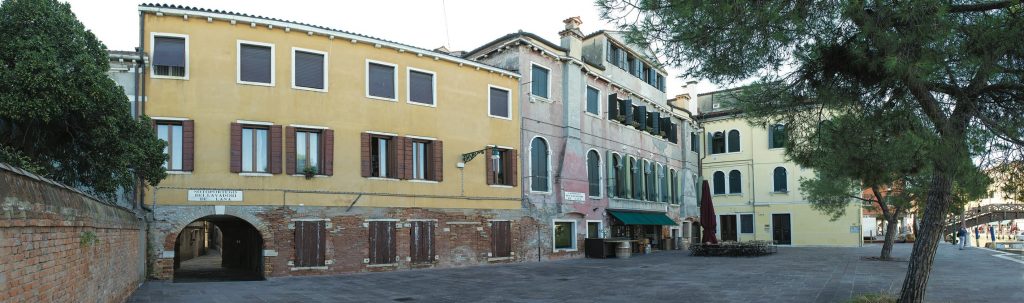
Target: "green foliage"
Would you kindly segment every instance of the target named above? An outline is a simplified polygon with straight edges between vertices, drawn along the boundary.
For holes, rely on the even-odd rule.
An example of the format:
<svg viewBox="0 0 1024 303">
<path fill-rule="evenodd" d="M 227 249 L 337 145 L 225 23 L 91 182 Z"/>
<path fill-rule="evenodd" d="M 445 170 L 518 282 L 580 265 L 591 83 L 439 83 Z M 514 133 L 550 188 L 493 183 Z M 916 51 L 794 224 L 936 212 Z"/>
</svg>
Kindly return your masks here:
<svg viewBox="0 0 1024 303">
<path fill-rule="evenodd" d="M 84 247 L 91 246 L 100 242 L 97 236 L 94 232 L 90 231 L 83 231 L 80 235 L 80 245 Z"/>
<path fill-rule="evenodd" d="M 52 0 L 7 0 L 0 5 L 0 62 L 0 161 L 10 162 L 70 185 L 87 187 L 101 195 L 110 195 L 120 187 L 131 187 L 138 176 L 155 186 L 165 175 L 163 168 L 163 142 L 155 137 L 148 119 L 133 120 L 129 110 L 129 104 L 122 89 L 106 76 L 109 64 L 105 47 L 73 15 L 68 4 Z"/>
<path fill-rule="evenodd" d="M 897 302 L 897 298 L 890 294 L 884 293 L 879 294 L 866 294 L 857 296 L 850 299 L 847 303 L 893 303 Z"/>
</svg>

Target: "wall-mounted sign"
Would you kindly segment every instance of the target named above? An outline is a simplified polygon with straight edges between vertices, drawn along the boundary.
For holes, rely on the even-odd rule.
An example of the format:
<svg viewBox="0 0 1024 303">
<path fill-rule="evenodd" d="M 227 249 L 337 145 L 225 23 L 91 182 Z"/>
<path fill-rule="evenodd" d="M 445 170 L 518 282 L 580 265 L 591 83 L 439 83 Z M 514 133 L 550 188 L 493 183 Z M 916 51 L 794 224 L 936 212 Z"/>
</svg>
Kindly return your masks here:
<svg viewBox="0 0 1024 303">
<path fill-rule="evenodd" d="M 223 201 L 233 201 L 237 202 L 243 200 L 243 191 L 225 190 L 188 190 L 188 201 L 208 202 Z"/>
<path fill-rule="evenodd" d="M 567 201 L 585 201 L 586 199 L 586 194 L 581 192 L 576 192 L 564 191 L 564 200 Z"/>
<path fill-rule="evenodd" d="M 850 229 L 850 233 L 860 233 L 860 226 L 851 226 Z"/>
</svg>

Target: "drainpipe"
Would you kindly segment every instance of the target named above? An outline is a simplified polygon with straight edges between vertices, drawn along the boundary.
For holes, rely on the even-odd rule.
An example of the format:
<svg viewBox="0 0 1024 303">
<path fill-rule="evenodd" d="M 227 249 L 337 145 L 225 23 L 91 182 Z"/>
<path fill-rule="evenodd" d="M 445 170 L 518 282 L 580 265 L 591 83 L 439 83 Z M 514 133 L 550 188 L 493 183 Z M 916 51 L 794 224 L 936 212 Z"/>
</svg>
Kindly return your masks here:
<svg viewBox="0 0 1024 303">
<path fill-rule="evenodd" d="M 137 47 L 137 51 L 140 61 L 136 69 L 139 75 L 136 79 L 136 85 L 139 89 L 135 90 L 137 96 L 135 100 L 137 116 L 139 118 L 145 114 L 145 108 L 146 88 L 145 84 L 146 74 L 146 54 L 144 50 L 144 21 L 145 13 L 139 11 L 139 46 Z M 153 212 L 153 210 L 145 206 L 145 189 L 146 185 L 145 181 L 140 176 L 139 181 L 140 188 L 138 204 L 142 209 L 151 213 Z"/>
</svg>

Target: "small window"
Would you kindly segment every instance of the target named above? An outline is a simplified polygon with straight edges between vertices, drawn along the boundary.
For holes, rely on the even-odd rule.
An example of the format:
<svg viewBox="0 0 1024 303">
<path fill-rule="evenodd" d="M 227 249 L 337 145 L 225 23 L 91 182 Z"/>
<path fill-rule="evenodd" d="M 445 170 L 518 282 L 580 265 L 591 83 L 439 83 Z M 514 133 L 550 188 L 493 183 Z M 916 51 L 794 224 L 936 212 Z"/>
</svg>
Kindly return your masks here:
<svg viewBox="0 0 1024 303">
<path fill-rule="evenodd" d="M 601 222 L 589 222 L 588 220 L 587 225 L 587 238 L 601 238 L 600 234 L 601 226 Z"/>
<path fill-rule="evenodd" d="M 410 261 L 413 263 L 432 263 L 435 259 L 435 237 L 434 232 L 436 223 L 432 221 L 410 221 Z"/>
<path fill-rule="evenodd" d="M 590 150 L 587 155 L 587 166 L 588 176 L 589 192 L 589 196 L 594 197 L 598 197 L 601 195 L 600 192 L 600 157 L 597 151 L 593 150 Z"/>
<path fill-rule="evenodd" d="M 691 131 L 690 142 L 691 152 L 698 152 L 699 144 L 699 139 L 696 133 L 692 132 Z"/>
<path fill-rule="evenodd" d="M 433 165 L 432 145 L 432 141 L 413 139 L 411 145 L 411 158 L 412 162 L 411 173 L 411 179 L 422 180 L 434 180 L 432 175 Z"/>
<path fill-rule="evenodd" d="M 370 221 L 368 225 L 369 229 L 368 233 L 369 237 L 368 241 L 369 245 L 369 264 L 388 264 L 397 263 L 395 234 L 396 234 L 396 221 Z"/>
<path fill-rule="evenodd" d="M 397 93 L 396 88 L 396 69 L 395 65 L 384 63 L 367 61 L 367 97 L 395 101 Z"/>
<path fill-rule="evenodd" d="M 167 157 L 163 165 L 166 170 L 175 171 L 179 171 L 183 170 L 183 127 L 181 123 L 173 122 L 161 122 L 157 122 L 157 137 L 166 142 L 164 149 L 164 153 Z"/>
<path fill-rule="evenodd" d="M 294 263 L 296 267 L 317 267 L 326 266 L 325 258 L 326 246 L 326 221 L 294 221 L 294 228 L 295 258 Z"/>
<path fill-rule="evenodd" d="M 495 185 L 516 186 L 516 180 L 517 176 L 515 175 L 516 165 L 515 160 L 516 154 L 514 150 L 497 148 L 493 148 L 488 151 L 488 159 L 487 166 L 489 169 L 489 173 L 487 180 L 490 185 Z"/>
<path fill-rule="evenodd" d="M 554 223 L 553 229 L 553 240 L 554 244 L 553 246 L 555 250 L 576 250 L 576 230 L 575 221 L 558 221 Z"/>
<path fill-rule="evenodd" d="M 489 86 L 488 105 L 489 116 L 494 117 L 509 119 L 511 118 L 510 114 L 511 110 L 510 98 L 510 94 L 509 90 L 492 86 L 490 88 Z"/>
<path fill-rule="evenodd" d="M 740 214 L 740 233 L 749 234 L 754 233 L 754 224 L 753 220 L 754 220 L 753 214 Z"/>
<path fill-rule="evenodd" d="M 388 178 L 396 178 L 394 158 L 394 142 L 393 137 L 379 136 L 371 136 L 370 145 L 370 163 L 371 177 Z"/>
<path fill-rule="evenodd" d="M 531 166 L 531 190 L 538 192 L 545 192 L 549 191 L 549 155 L 547 142 L 543 138 L 537 137 L 532 140 L 530 153 L 531 152 L 530 162 Z"/>
<path fill-rule="evenodd" d="M 534 64 L 532 66 L 531 77 L 531 81 L 532 95 L 543 98 L 549 98 L 550 80 L 550 70 L 544 67 Z"/>
<path fill-rule="evenodd" d="M 740 134 L 738 130 L 731 130 L 728 134 L 728 138 L 727 142 L 728 146 L 728 152 L 740 152 Z"/>
<path fill-rule="evenodd" d="M 274 46 L 269 44 L 254 42 L 248 42 L 238 41 L 238 82 L 244 84 L 266 85 L 270 86 L 274 85 L 274 60 L 273 62 Z"/>
<path fill-rule="evenodd" d="M 777 124 L 769 126 L 769 148 L 780 148 L 784 147 L 785 142 L 786 138 L 785 126 L 782 124 Z"/>
<path fill-rule="evenodd" d="M 773 172 L 773 176 L 774 192 L 780 192 L 778 193 L 788 192 L 787 181 L 787 173 L 785 168 L 781 167 L 776 167 Z"/>
<path fill-rule="evenodd" d="M 729 174 L 729 193 L 734 194 L 741 193 L 742 182 L 741 179 L 741 173 L 737 170 L 732 170 Z"/>
<path fill-rule="evenodd" d="M 154 35 L 152 40 L 153 46 L 152 59 L 153 75 L 158 76 L 178 78 L 187 78 L 188 51 L 187 53 L 188 41 L 187 36 L 182 35 L 166 36 Z"/>
<path fill-rule="evenodd" d="M 432 72 L 419 70 L 409 69 L 408 74 L 408 93 L 409 103 L 418 104 L 431 106 L 435 106 L 435 74 Z"/>
<path fill-rule="evenodd" d="M 711 154 L 718 154 L 725 153 L 726 149 L 726 142 L 724 134 L 721 132 L 716 132 L 711 135 Z"/>
<path fill-rule="evenodd" d="M 296 173 L 304 173 L 311 170 L 314 174 L 322 174 L 321 161 L 321 134 L 319 131 L 305 130 L 299 130 L 295 132 L 296 144 Z"/>
<path fill-rule="evenodd" d="M 586 108 L 587 112 L 596 115 L 600 115 L 600 108 L 599 110 L 600 102 L 600 91 L 595 88 L 588 86 L 587 89 L 587 101 Z"/>
<path fill-rule="evenodd" d="M 491 221 L 491 256 L 496 258 L 507 257 L 511 257 L 512 243 L 512 239 L 510 225 L 510 221 Z"/>
<path fill-rule="evenodd" d="M 269 139 L 269 131 L 267 127 L 247 126 L 242 127 L 242 143 L 241 147 L 242 153 L 242 163 L 241 172 L 248 173 L 269 173 L 270 144 Z"/>
<path fill-rule="evenodd" d="M 713 175 L 713 194 L 718 195 L 725 194 L 725 190 L 726 186 L 725 183 L 725 174 L 720 171 L 716 171 Z"/>
<path fill-rule="evenodd" d="M 326 71 L 327 61 L 327 53 L 309 50 L 302 50 L 293 48 L 293 88 L 314 90 L 319 91 L 326 91 L 327 75 Z"/>
</svg>

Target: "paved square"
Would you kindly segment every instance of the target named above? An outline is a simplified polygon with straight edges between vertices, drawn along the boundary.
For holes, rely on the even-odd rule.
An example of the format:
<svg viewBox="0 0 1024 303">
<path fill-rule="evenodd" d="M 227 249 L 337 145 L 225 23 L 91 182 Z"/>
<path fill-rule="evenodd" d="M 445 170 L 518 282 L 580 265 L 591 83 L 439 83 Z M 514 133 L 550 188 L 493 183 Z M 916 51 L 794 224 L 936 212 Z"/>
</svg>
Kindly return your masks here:
<svg viewBox="0 0 1024 303">
<path fill-rule="evenodd" d="M 449 269 L 410 270 L 386 273 L 372 273 L 332 276 L 275 278 L 266 281 L 244 282 L 180 283 L 148 282 L 133 295 L 129 302 L 696 302 L 844 302 L 855 294 L 899 291 L 907 262 L 862 261 L 861 256 L 876 256 L 880 248 L 877 244 L 858 248 L 780 248 L 777 255 L 753 258 L 707 257 L 692 257 L 683 252 L 664 252 L 628 259 L 582 259 Z M 1024 262 L 1020 256 L 995 258 L 998 253 L 977 248 L 961 251 L 946 242 L 939 247 L 929 285 L 926 302 L 1024 302 Z M 908 259 L 912 245 L 898 243 L 894 249 L 894 257 Z"/>
</svg>

